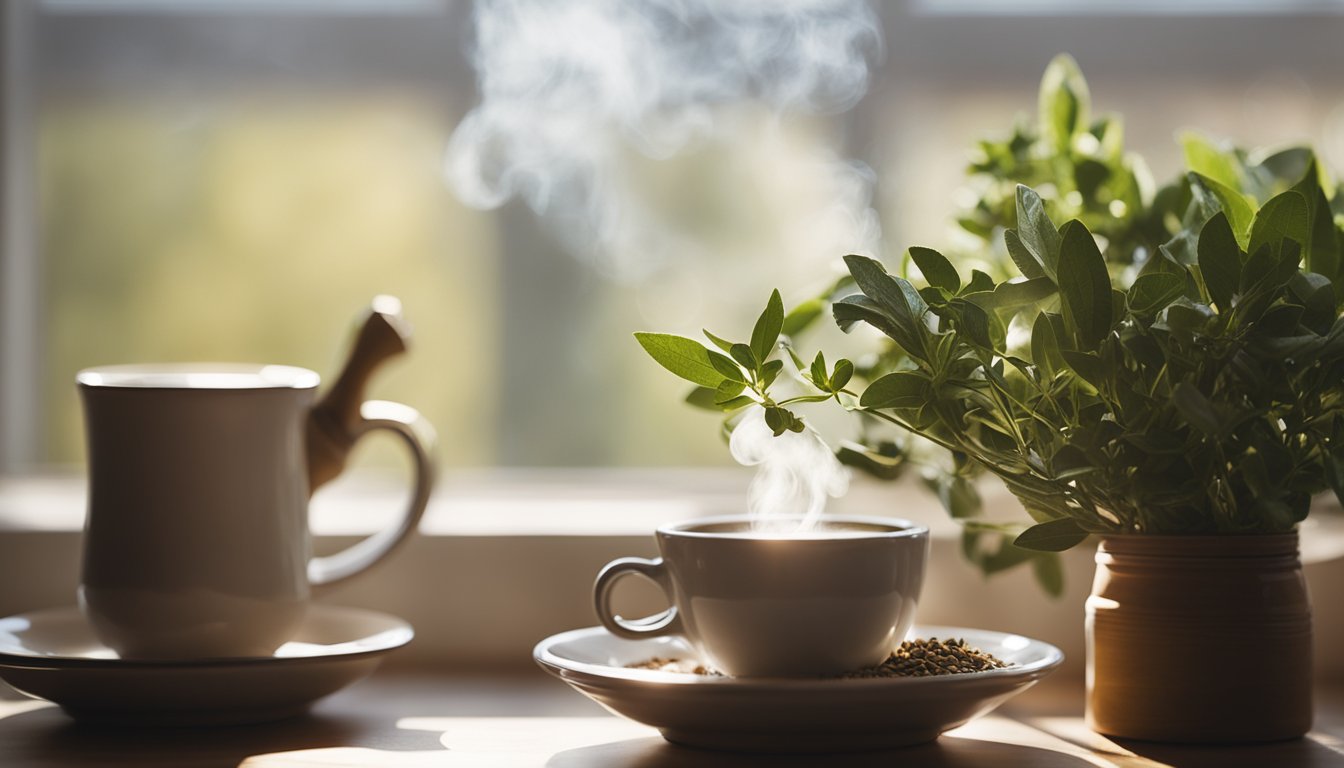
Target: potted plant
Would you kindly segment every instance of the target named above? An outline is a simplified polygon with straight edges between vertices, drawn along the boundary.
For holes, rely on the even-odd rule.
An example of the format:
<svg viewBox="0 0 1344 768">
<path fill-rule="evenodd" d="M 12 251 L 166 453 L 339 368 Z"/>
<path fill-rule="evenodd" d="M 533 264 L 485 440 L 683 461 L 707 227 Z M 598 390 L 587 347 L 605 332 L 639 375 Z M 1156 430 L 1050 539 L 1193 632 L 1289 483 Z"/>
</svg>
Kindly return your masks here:
<svg viewBox="0 0 1344 768">
<path fill-rule="evenodd" d="M 1017 187 L 1001 243 L 1018 276 L 964 273 L 933 249 L 908 249 L 909 277 L 891 274 L 873 258 L 846 257 L 854 292 L 832 303 L 833 318 L 844 328 L 869 324 L 891 341 L 876 361 L 857 368 L 844 359 L 828 368 L 821 353 L 805 367 L 786 336 L 775 360 L 759 342 L 790 325 L 776 293 L 747 345 L 711 338 L 724 355 L 677 337 L 642 335 L 640 340 L 659 362 L 685 377 L 685 361 L 702 354 L 697 399 L 732 412 L 758 405 L 776 434 L 804 428 L 792 404 L 829 399 L 866 419 L 892 424 L 946 450 L 952 478 L 985 471 L 1004 481 L 1033 519 L 1029 526 L 968 520 L 968 535 L 995 530 L 1014 537 L 1006 552 L 1061 551 L 1099 535 L 1098 574 L 1088 604 L 1088 717 L 1095 729 L 1112 735 L 1168 741 L 1262 741 L 1300 736 L 1311 727 L 1311 622 L 1294 533 L 1316 493 L 1344 490 L 1344 361 L 1342 196 L 1327 187 L 1309 150 L 1290 150 L 1259 158 L 1187 138 L 1188 175 L 1132 207 L 1106 206 L 1116 217 L 1056 224 L 1047 209 L 1060 209 L 1027 186 Z M 773 393 L 787 359 L 807 392 L 783 399 Z M 1067 103 L 1042 115 L 1060 116 L 1053 134 L 1086 124 Z M 1079 89 L 1064 76 L 1050 98 L 1078 102 Z M 1104 251 L 1092 229 L 1110 228 Z"/>
<path fill-rule="evenodd" d="M 955 250 L 948 253 L 968 277 L 968 286 L 983 287 L 1011 277 L 1015 268 L 1004 242 L 1004 231 L 1016 223 L 1016 187 L 1021 182 L 1040 189 L 1043 209 L 1058 220 L 1080 219 L 1105 241 L 1106 261 L 1119 270 L 1145 258 L 1173 236 L 1191 194 L 1184 178 L 1157 190 L 1142 158 L 1124 150 L 1122 120 L 1113 114 L 1092 118 L 1088 85 L 1071 57 L 1061 54 L 1048 65 L 1041 83 L 1035 121 L 1020 117 L 1004 138 L 979 140 L 973 150 L 966 184 L 971 202 L 956 214 Z M 663 334 L 637 334 L 647 350 L 667 368 L 698 385 L 685 399 L 692 405 L 725 413 L 725 436 L 754 406 L 765 409 L 765 417 L 803 428 L 794 406 L 830 397 L 827 387 L 815 383 L 835 384 L 828 375 L 814 369 L 825 364 L 824 355 L 808 364 L 798 359 L 797 346 L 826 318 L 830 304 L 853 291 L 854 281 L 848 273 L 782 315 L 779 328 L 780 357 L 793 357 L 788 372 L 756 370 L 765 361 L 748 358 L 745 341 L 733 352 L 733 344 L 711 334 L 708 351 L 700 342 Z M 983 511 L 972 463 L 958 462 L 928 441 L 888 426 L 862 409 L 851 409 L 856 427 L 853 434 L 833 445 L 839 461 L 882 481 L 898 480 L 912 467 L 952 517 L 964 523 L 961 552 L 986 574 L 1030 564 L 1040 585 L 1053 596 L 1063 590 L 1062 570 L 1055 554 L 1014 547 L 1002 526 L 977 524 Z M 855 389 L 890 371 L 911 363 L 899 345 L 887 342 L 837 369 L 848 387 Z M 1196 136 L 1188 136 L 1186 149 L 1213 158 L 1218 152 Z M 726 399 L 715 389 L 727 379 L 730 391 L 739 380 L 750 385 Z M 766 310 L 754 336 L 765 331 L 771 310 Z M 902 271 L 918 270 L 907 254 Z"/>
</svg>

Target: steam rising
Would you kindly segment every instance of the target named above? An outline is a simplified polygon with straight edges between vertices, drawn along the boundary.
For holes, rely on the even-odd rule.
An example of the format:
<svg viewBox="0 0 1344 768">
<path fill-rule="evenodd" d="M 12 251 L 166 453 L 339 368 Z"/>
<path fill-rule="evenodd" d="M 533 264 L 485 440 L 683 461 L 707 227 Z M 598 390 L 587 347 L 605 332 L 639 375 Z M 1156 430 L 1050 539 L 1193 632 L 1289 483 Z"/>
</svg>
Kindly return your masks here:
<svg viewBox="0 0 1344 768">
<path fill-rule="evenodd" d="M 755 531 L 788 534 L 804 533 L 816 528 L 829 497 L 840 497 L 848 490 L 849 474 L 818 435 L 809 428 L 800 433 L 787 432 L 776 438 L 765 422 L 762 408 L 752 408 L 733 429 L 730 440 L 730 453 L 740 464 L 759 467 L 749 492 L 749 510 Z"/>
<path fill-rule="evenodd" d="M 870 62 L 882 53 L 878 19 L 863 0 L 476 0 L 474 57 L 481 101 L 455 129 L 446 154 L 445 175 L 465 203 L 489 210 L 518 197 L 537 213 L 574 254 L 610 277 L 634 282 L 667 277 L 681 261 L 703 249 L 643 198 L 631 170 L 639 156 L 663 161 L 706 141 L 741 147 L 761 139 L 744 134 L 731 109 L 746 102 L 763 106 L 776 121 L 789 113 L 834 113 L 853 107 L 869 86 Z M 752 409 L 731 434 L 731 453 L 740 463 L 759 467 L 750 491 L 750 508 L 759 530 L 796 534 L 815 526 L 829 498 L 846 492 L 849 475 L 813 430 L 773 437 L 759 409 Z M 791 241 L 815 253 L 819 263 L 845 250 L 876 253 L 881 229 L 871 203 L 875 179 L 870 168 L 830 148 L 817 147 L 790 153 L 811 171 L 807 179 L 773 179 L 785 189 L 817 189 L 822 201 L 817 219 L 786 222 Z M 780 517 L 803 520 L 798 530 L 778 531 Z M 842 231 L 845 245 L 824 238 Z"/>
<path fill-rule="evenodd" d="M 754 100 L 777 114 L 842 111 L 854 105 L 868 88 L 870 59 L 881 53 L 880 31 L 871 7 L 860 0 L 480 0 L 475 5 L 475 51 L 481 101 L 456 128 L 448 148 L 444 172 L 459 197 L 475 207 L 494 208 L 517 196 L 551 224 L 573 252 L 615 278 L 640 280 L 696 246 L 641 199 L 629 173 L 631 152 L 663 160 L 702 141 L 720 138 L 730 129 L 718 108 Z M 866 168 L 835 158 L 831 170 L 838 181 L 871 192 Z M 848 214 L 866 230 L 874 223 L 866 194 L 860 194 Z"/>
</svg>

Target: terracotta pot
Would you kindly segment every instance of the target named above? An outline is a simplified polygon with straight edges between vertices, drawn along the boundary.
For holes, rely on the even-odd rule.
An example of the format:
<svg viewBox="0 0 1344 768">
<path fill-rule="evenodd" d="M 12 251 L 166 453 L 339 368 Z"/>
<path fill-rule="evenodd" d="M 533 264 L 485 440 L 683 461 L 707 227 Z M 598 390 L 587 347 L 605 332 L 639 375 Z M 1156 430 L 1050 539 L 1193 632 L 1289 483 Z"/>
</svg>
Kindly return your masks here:
<svg viewBox="0 0 1344 768">
<path fill-rule="evenodd" d="M 1097 568 L 1092 594 L 1087 601 L 1088 692 L 1087 719 L 1090 727 L 1106 735 L 1156 741 L 1202 743 L 1262 742 L 1300 737 L 1312 725 L 1312 626 L 1310 606 L 1298 553 L 1297 533 L 1247 536 L 1116 536 L 1104 538 L 1096 556 Z"/>
</svg>

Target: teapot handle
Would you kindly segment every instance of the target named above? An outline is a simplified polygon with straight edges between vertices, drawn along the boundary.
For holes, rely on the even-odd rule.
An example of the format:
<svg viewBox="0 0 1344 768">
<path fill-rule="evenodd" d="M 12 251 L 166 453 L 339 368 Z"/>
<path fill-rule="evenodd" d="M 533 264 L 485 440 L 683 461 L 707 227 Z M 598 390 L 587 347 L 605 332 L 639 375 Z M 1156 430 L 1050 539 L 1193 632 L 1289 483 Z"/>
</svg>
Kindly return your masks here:
<svg viewBox="0 0 1344 768">
<path fill-rule="evenodd" d="M 400 437 L 411 453 L 414 467 L 413 490 L 409 504 L 398 525 L 384 529 L 333 555 L 311 558 L 307 568 L 310 585 L 320 588 L 346 579 L 368 568 L 389 554 L 415 531 L 427 506 L 436 472 L 432 449 L 436 439 L 432 427 L 414 408 L 398 403 L 383 401 L 366 401 L 360 407 L 360 420 L 355 428 L 354 439 L 377 430 L 388 430 Z"/>
<path fill-rule="evenodd" d="M 364 401 L 364 391 L 373 372 L 388 359 L 405 352 L 409 334 L 402 318 L 400 301 L 387 295 L 374 298 L 371 310 L 357 336 L 351 353 L 335 382 L 308 415 L 306 439 L 310 494 L 342 472 L 352 447 L 362 436 L 383 429 L 399 436 L 411 453 L 414 471 L 413 490 L 410 502 L 398 525 L 379 532 L 335 555 L 313 558 L 308 565 L 308 577 L 313 586 L 321 587 L 347 579 L 385 557 L 414 532 L 427 506 L 436 473 L 435 450 L 436 439 L 433 428 L 418 412 L 406 405 L 383 401 Z"/>
</svg>

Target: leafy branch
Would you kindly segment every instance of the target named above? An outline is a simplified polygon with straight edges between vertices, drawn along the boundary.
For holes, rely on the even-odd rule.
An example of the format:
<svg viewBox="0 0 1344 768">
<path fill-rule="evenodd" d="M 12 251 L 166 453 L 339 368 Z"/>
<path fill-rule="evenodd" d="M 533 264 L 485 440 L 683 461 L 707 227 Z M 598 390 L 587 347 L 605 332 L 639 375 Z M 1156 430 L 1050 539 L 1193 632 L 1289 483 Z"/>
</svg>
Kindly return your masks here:
<svg viewBox="0 0 1344 768">
<path fill-rule="evenodd" d="M 947 259 L 929 249 L 911 250 L 931 286 L 922 290 L 866 257 L 846 257 L 860 293 L 837 302 L 832 313 L 843 330 L 863 321 L 888 335 L 914 365 L 872 381 L 860 398 L 860 408 L 925 436 L 1002 479 L 1036 522 L 1014 539 L 1018 547 L 1050 551 L 1066 550 L 1092 533 L 1257 533 L 1287 531 L 1306 516 L 1312 495 L 1333 486 L 1338 495 L 1344 449 L 1344 322 L 1339 316 L 1342 293 L 1336 289 L 1344 232 L 1328 204 L 1309 205 L 1326 199 L 1313 161 L 1299 182 L 1245 212 L 1228 213 L 1215 195 L 1193 203 L 1196 228 L 1179 234 L 1183 250 L 1164 244 L 1128 287 L 1114 286 L 1101 250 L 1086 225 L 1075 219 L 1057 229 L 1032 189 L 1017 188 L 1018 229 L 1005 232 L 1006 241 L 1019 244 L 1020 278 L 966 293 Z M 1031 328 L 1029 349 L 1009 349 L 1005 328 L 1015 322 Z"/>
<path fill-rule="evenodd" d="M 651 357 L 670 372 L 698 386 L 687 396 L 687 402 L 700 407 L 732 414 L 750 406 L 763 407 L 765 421 L 776 437 L 787 431 L 801 432 L 806 425 L 788 406 L 839 399 L 842 394 L 857 397 L 856 393 L 845 389 L 855 372 L 853 362 L 841 358 L 828 370 L 823 352 L 818 352 L 810 366 L 805 366 L 789 344 L 781 344 L 781 336 L 787 321 L 779 291 L 774 290 L 754 327 L 749 342 L 731 342 L 706 330 L 704 335 L 718 351 L 695 340 L 675 335 L 643 332 L 635 334 L 636 339 Z M 779 397 L 772 390 L 785 368 L 785 362 L 776 352 L 785 349 L 798 374 L 795 379 L 807 385 L 809 392 L 788 397 Z"/>
</svg>

